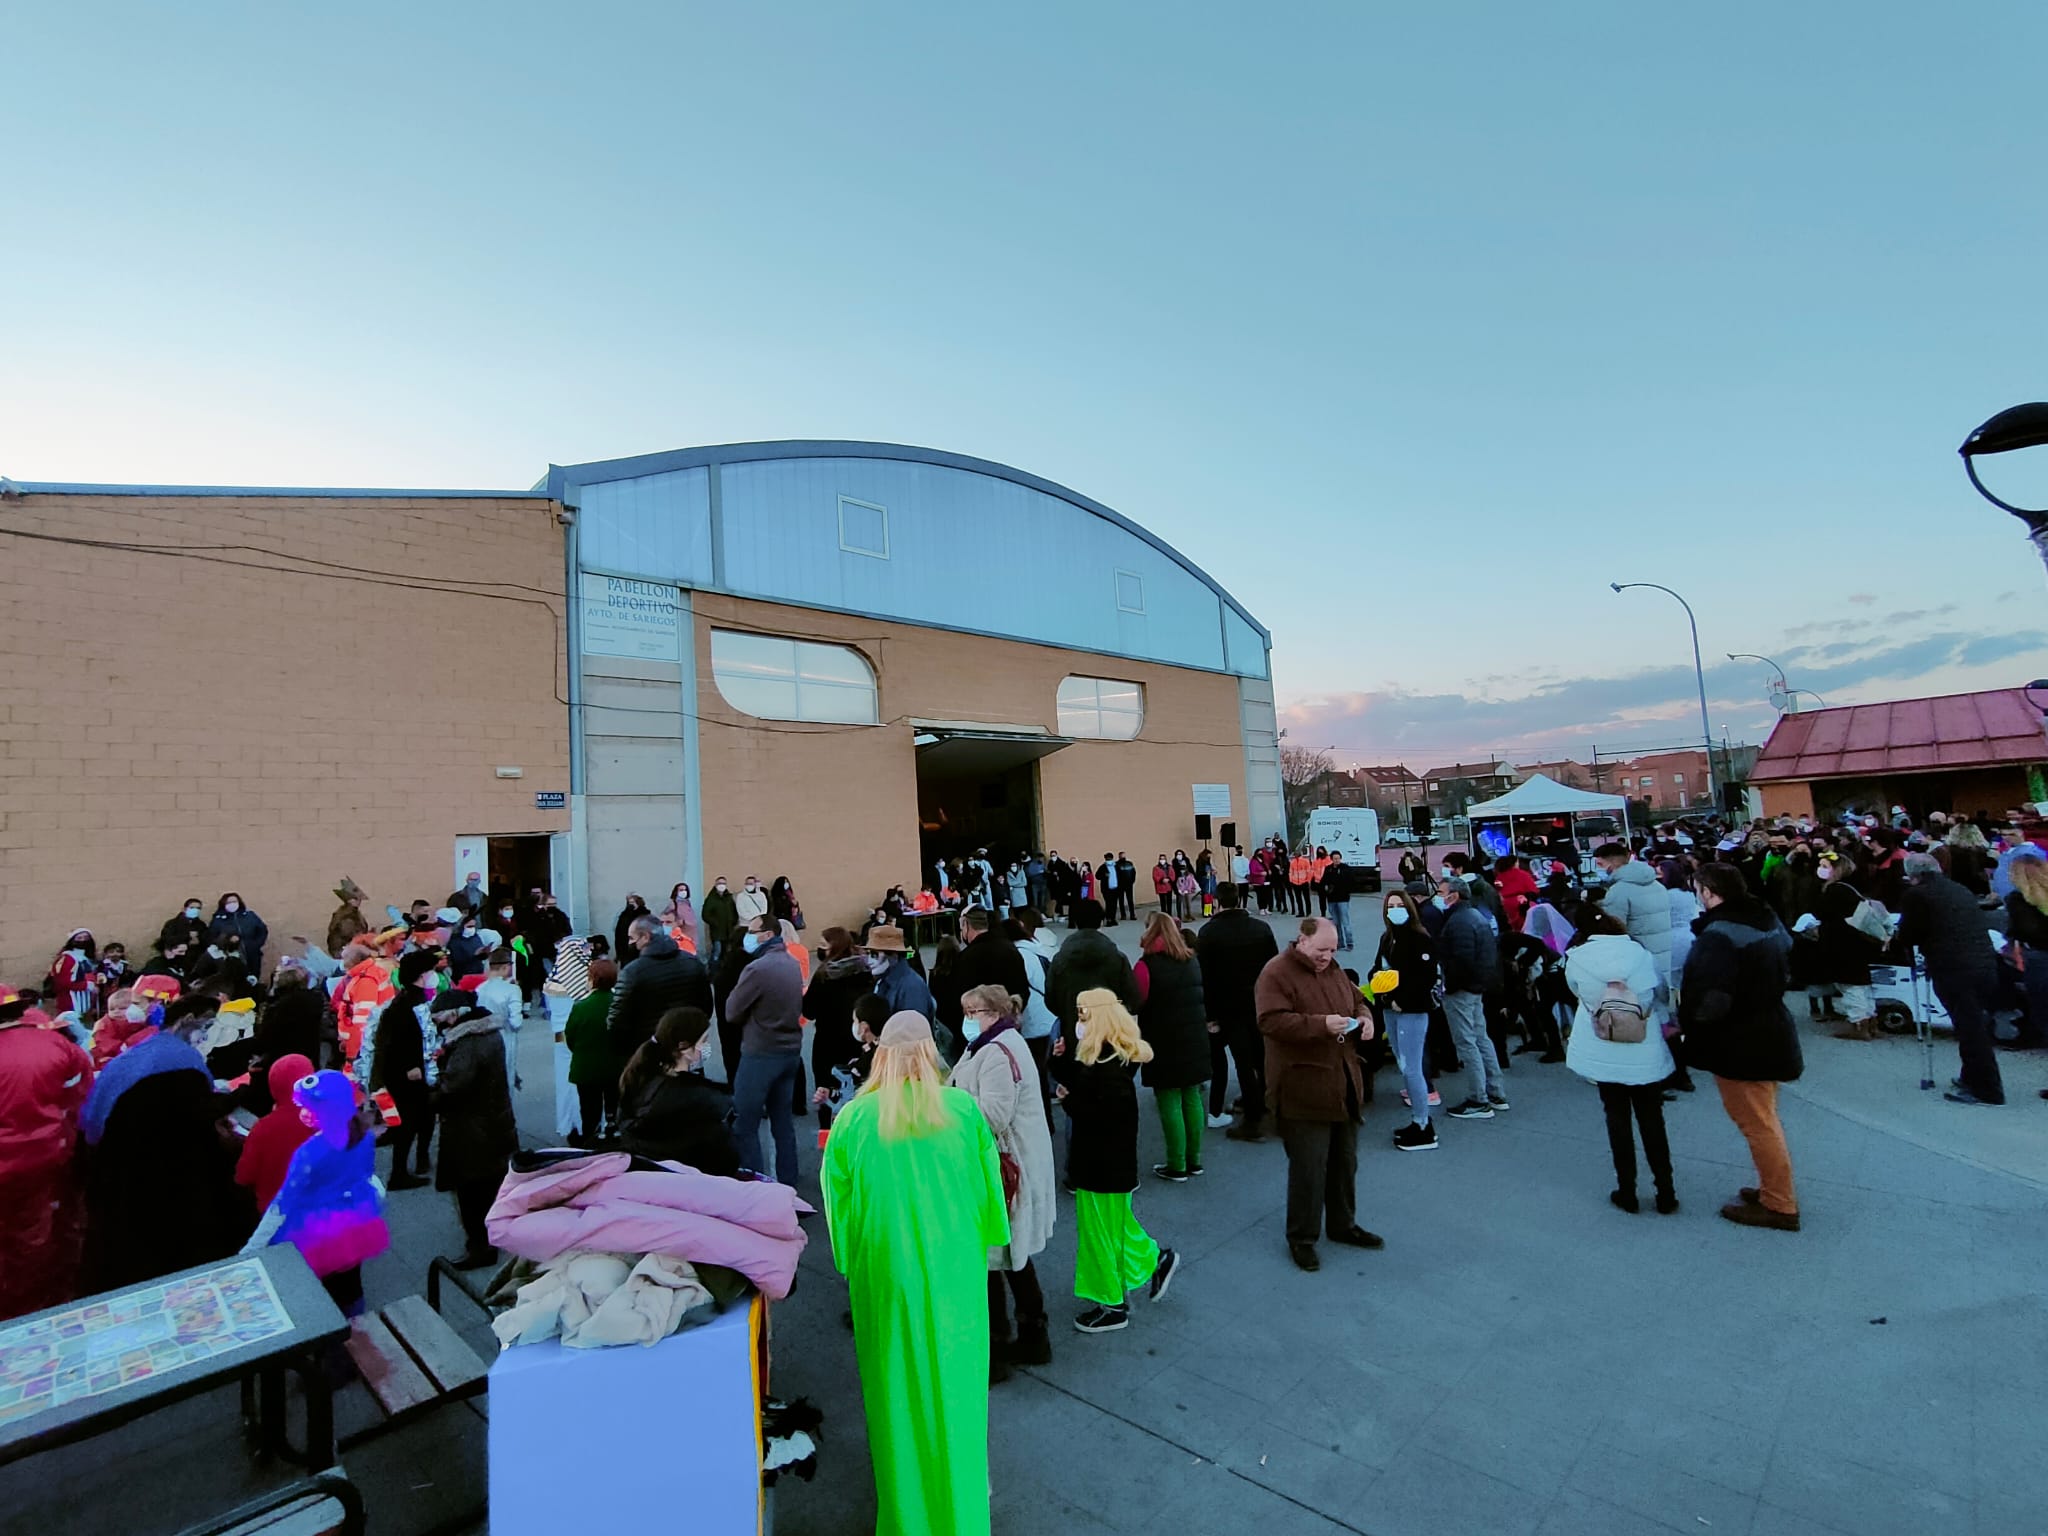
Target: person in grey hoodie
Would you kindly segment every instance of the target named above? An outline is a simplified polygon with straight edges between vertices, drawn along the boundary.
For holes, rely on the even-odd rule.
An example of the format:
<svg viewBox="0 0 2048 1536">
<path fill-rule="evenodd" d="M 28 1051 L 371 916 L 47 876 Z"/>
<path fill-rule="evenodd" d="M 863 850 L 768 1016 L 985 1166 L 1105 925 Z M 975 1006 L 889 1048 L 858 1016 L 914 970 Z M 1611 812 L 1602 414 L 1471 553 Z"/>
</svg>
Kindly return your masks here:
<svg viewBox="0 0 2048 1536">
<path fill-rule="evenodd" d="M 759 1170 L 763 1162 L 758 1131 L 764 1112 L 769 1119 L 775 1145 L 775 1172 L 778 1182 L 794 1187 L 799 1168 L 794 1123 L 795 1099 L 801 1075 L 803 979 L 797 959 L 788 952 L 775 922 L 764 914 L 750 920 L 740 941 L 752 957 L 725 1001 L 727 1019 L 741 1030 L 741 1055 L 734 1077 L 735 1140 L 743 1159 Z"/>
</svg>

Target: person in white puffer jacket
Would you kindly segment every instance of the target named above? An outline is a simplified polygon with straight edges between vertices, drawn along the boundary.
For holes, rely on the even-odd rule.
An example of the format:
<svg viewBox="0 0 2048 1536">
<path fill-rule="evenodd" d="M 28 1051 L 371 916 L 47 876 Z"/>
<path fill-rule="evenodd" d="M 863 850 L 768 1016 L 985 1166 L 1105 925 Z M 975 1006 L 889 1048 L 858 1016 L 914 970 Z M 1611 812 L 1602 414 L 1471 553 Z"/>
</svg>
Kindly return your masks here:
<svg viewBox="0 0 2048 1536">
<path fill-rule="evenodd" d="M 1578 1003 L 1566 1051 L 1567 1068 L 1597 1085 L 1605 1116 L 1617 1184 L 1609 1200 L 1629 1214 L 1637 1212 L 1635 1139 L 1638 1127 L 1656 1191 L 1655 1208 L 1665 1215 L 1678 1209 L 1665 1126 L 1661 1085 L 1674 1071 L 1673 1057 L 1662 1033 L 1665 1013 L 1655 1000 L 1660 981 L 1657 965 L 1648 949 L 1627 935 L 1613 913 L 1595 908 L 1583 917 L 1579 932 L 1566 956 L 1565 977 Z M 1610 983 L 1619 983 L 1648 1013 L 1643 1040 L 1632 1043 L 1599 1037 L 1592 1013 L 1617 992 Z"/>
</svg>

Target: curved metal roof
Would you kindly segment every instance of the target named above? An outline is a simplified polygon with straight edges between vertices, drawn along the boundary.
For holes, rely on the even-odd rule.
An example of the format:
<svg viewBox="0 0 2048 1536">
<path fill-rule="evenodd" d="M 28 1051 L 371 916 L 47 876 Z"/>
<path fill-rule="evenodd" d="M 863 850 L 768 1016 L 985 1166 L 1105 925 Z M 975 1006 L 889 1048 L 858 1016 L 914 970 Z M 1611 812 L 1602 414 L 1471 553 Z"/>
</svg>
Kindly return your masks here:
<svg viewBox="0 0 2048 1536">
<path fill-rule="evenodd" d="M 968 471 L 1000 479 L 1067 501 L 1140 539 L 1193 575 L 1257 632 L 1262 642 L 1270 648 L 1271 633 L 1226 589 L 1192 560 L 1145 528 L 1103 504 L 1069 488 L 1015 467 L 956 453 L 908 445 L 865 441 L 784 440 L 698 447 L 567 466 L 550 465 L 546 479 L 534 488 L 571 505 L 578 487 L 712 465 L 806 458 L 861 458 L 900 461 Z"/>
</svg>

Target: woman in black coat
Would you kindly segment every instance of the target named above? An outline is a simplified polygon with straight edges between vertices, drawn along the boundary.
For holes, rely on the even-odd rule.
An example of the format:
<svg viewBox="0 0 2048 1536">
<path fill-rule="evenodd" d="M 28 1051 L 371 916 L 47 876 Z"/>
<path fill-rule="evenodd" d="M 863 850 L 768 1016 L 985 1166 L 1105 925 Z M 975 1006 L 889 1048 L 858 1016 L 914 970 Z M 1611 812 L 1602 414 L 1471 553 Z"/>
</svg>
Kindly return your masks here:
<svg viewBox="0 0 2048 1536">
<path fill-rule="evenodd" d="M 732 1104 L 730 1092 L 702 1076 L 703 1039 L 712 1022 L 704 1010 L 682 1006 L 662 1014 L 653 1037 L 640 1047 L 624 1072 L 621 1085 L 622 1111 L 614 1147 L 654 1160 L 678 1162 L 707 1174 L 736 1178 L 741 1165 L 731 1130 Z"/>
<path fill-rule="evenodd" d="M 1432 1015 L 1440 1007 L 1435 994 L 1440 975 L 1435 942 L 1422 922 L 1417 902 L 1406 890 L 1386 892 L 1383 902 L 1384 931 L 1369 974 L 1391 971 L 1398 975 L 1398 984 L 1390 991 L 1374 994 L 1382 1038 L 1392 1043 L 1404 1080 L 1412 1124 L 1395 1133 L 1395 1145 L 1402 1150 L 1423 1150 L 1437 1145 L 1430 1114 L 1431 1083 L 1426 1070 L 1426 1043 Z"/>
<path fill-rule="evenodd" d="M 632 958 L 633 952 L 628 946 L 628 931 L 632 922 L 639 917 L 651 915 L 643 898 L 636 893 L 628 895 L 615 923 L 613 935 L 613 954 L 622 965 Z"/>
<path fill-rule="evenodd" d="M 432 1091 L 427 1080 L 426 1034 L 418 1012 L 428 1003 L 428 995 L 418 983 L 423 972 L 410 966 L 413 961 L 430 959 L 423 951 L 407 955 L 401 971 L 402 985 L 377 1020 L 369 1082 L 373 1091 L 380 1088 L 390 1093 L 401 1122 L 391 1133 L 391 1171 L 386 1188 L 396 1191 L 425 1187 L 434 1113 Z M 408 1168 L 408 1153 L 416 1149 L 416 1164 Z"/>
<path fill-rule="evenodd" d="M 820 1092 L 830 1088 L 833 1070 L 854 1057 L 861 1048 L 853 1030 L 854 1009 L 859 998 L 872 992 L 874 980 L 861 956 L 855 951 L 851 933 L 835 925 L 822 931 L 823 947 L 803 999 L 802 1014 L 813 1023 L 811 1054 L 812 1078 Z"/>
<path fill-rule="evenodd" d="M 465 1236 L 465 1251 L 455 1262 L 459 1269 L 494 1263 L 496 1255 L 484 1222 L 519 1143 L 506 1066 L 508 1044 L 502 1029 L 487 1010 L 465 1004 L 460 1012 L 446 1016 L 434 1105 L 441 1127 L 441 1148 L 436 1174 L 436 1188 L 454 1193 Z"/>
<path fill-rule="evenodd" d="M 208 929 L 208 942 L 226 950 L 225 939 L 232 936 L 238 939 L 242 959 L 250 981 L 260 981 L 265 948 L 268 936 L 267 924 L 256 914 L 249 910 L 237 892 L 228 892 L 221 896 Z"/>
<path fill-rule="evenodd" d="M 288 961 L 281 962 L 279 972 L 259 1013 L 254 1033 L 255 1053 L 251 1063 L 249 1084 L 238 1097 L 243 1106 L 261 1116 L 273 1108 L 267 1077 L 268 1065 L 284 1056 L 298 1053 L 314 1063 L 317 1071 L 338 1054 L 338 1036 L 334 1012 L 322 992 L 312 986 L 306 972 Z"/>
<path fill-rule="evenodd" d="M 1166 1161 L 1152 1169 L 1158 1177 L 1176 1183 L 1203 1171 L 1204 1089 L 1210 1078 L 1209 1022 L 1200 969 L 1174 917 L 1163 910 L 1149 915 L 1141 942 L 1142 957 L 1133 969 L 1140 1002 L 1137 1013 L 1141 1036 L 1154 1052 L 1143 1072 L 1143 1082 L 1153 1090 L 1165 1140 Z"/>
</svg>

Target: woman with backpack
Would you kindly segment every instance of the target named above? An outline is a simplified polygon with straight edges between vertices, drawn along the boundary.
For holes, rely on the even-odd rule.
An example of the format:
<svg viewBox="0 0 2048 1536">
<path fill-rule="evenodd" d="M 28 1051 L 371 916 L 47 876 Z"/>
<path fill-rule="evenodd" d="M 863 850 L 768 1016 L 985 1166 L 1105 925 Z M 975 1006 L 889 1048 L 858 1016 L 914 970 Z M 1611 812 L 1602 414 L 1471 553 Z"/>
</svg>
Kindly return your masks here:
<svg viewBox="0 0 2048 1536">
<path fill-rule="evenodd" d="M 1654 957 L 1611 915 L 1592 907 L 1582 918 L 1580 930 L 1566 954 L 1566 979 L 1578 1003 L 1566 1051 L 1568 1069 L 1599 1087 L 1617 1183 L 1610 1202 L 1629 1214 L 1637 1213 L 1635 1130 L 1639 1130 L 1655 1188 L 1655 1210 L 1669 1215 L 1678 1209 L 1663 1113 L 1662 1084 L 1675 1070 L 1656 1001 L 1660 978 Z"/>
</svg>

